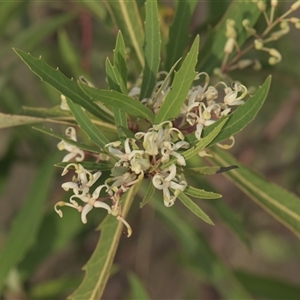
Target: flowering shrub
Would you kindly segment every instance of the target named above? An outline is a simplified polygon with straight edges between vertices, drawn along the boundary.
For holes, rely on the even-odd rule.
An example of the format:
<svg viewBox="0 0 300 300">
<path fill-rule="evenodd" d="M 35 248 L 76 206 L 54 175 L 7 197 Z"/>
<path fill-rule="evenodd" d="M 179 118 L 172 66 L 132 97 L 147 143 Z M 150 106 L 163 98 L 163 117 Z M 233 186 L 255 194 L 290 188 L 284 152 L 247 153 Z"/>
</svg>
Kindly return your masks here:
<svg viewBox="0 0 300 300">
<path fill-rule="evenodd" d="M 60 139 L 57 148 L 65 154 L 61 162 L 55 165 L 63 169 L 61 175 L 65 181 L 61 186 L 67 193 L 67 200 L 59 200 L 54 206 L 55 211 L 61 218 L 67 208 L 72 208 L 79 212 L 82 223 L 87 225 L 89 218 L 88 213 L 95 208 L 102 208 L 108 214 L 100 226 L 100 239 L 93 255 L 85 267 L 85 277 L 76 291 L 71 295 L 70 299 L 99 299 L 104 290 L 124 226 L 128 238 L 137 230 L 126 217 L 134 200 L 142 195 L 141 207 L 158 199 L 168 211 L 179 201 L 193 213 L 208 224 L 214 224 L 210 216 L 193 199 L 220 199 L 220 194 L 205 189 L 194 180 L 196 176 L 224 173 L 238 186 L 265 209 L 298 235 L 300 206 L 298 198 L 279 187 L 264 181 L 255 173 L 238 162 L 225 151 L 235 145 L 234 135 L 242 130 L 256 117 L 268 94 L 271 78 L 267 78 L 261 86 L 253 88 L 231 78 L 231 72 L 238 70 L 244 73 L 249 67 L 258 72 L 265 67 L 253 53 L 259 51 L 268 53 L 268 64 L 272 66 L 281 62 L 283 57 L 279 50 L 265 45 L 280 39 L 289 32 L 291 24 L 299 28 L 300 20 L 291 15 L 300 7 L 300 1 L 293 2 L 287 11 L 280 16 L 276 16 L 278 1 L 270 1 L 270 6 L 262 1 L 232 3 L 227 12 L 214 31 L 206 37 L 206 42 L 199 54 L 200 37 L 196 34 L 192 46 L 188 47 L 188 27 L 190 19 L 185 15 L 196 7 L 194 1 L 178 2 L 178 8 L 169 32 L 167 45 L 161 42 L 163 22 L 159 23 L 159 11 L 156 1 L 146 1 L 141 9 L 145 9 L 145 25 L 139 27 L 141 19 L 136 1 L 116 1 L 106 4 L 108 12 L 113 14 L 119 28 L 112 62 L 108 58 L 105 65 L 108 89 L 98 89 L 82 75 L 76 80 L 67 78 L 61 71 L 52 68 L 43 60 L 21 50 L 14 49 L 17 54 L 34 73 L 57 90 L 61 96 L 60 106 L 56 107 L 56 115 L 46 119 L 41 115 L 27 114 L 23 120 L 24 124 L 48 121 L 66 124 L 65 134 L 61 135 L 52 129 L 37 127 L 39 131 Z M 249 296 L 242 287 L 237 292 L 229 295 L 220 288 L 222 295 L 231 298 Z M 255 26 L 261 14 L 266 24 L 261 34 Z M 79 131 L 86 134 L 90 141 L 82 141 L 77 137 Z M 180 42 L 180 35 L 176 36 L 176 30 L 183 34 L 185 43 Z M 17 126 L 17 116 L 9 116 Z M 214 164 L 202 166 L 205 160 Z M 239 228 L 235 227 L 235 234 L 240 235 Z M 86 4 L 90 10 L 93 4 Z"/>
</svg>

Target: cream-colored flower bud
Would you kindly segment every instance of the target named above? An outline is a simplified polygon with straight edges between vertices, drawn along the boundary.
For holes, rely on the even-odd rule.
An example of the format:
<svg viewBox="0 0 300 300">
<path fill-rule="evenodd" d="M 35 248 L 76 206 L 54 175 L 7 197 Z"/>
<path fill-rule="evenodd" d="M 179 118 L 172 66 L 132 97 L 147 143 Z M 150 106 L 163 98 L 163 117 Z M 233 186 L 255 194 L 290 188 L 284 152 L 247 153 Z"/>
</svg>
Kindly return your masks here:
<svg viewBox="0 0 300 300">
<path fill-rule="evenodd" d="M 237 64 L 238 69 L 242 69 L 246 68 L 252 64 L 253 64 L 253 61 L 250 59 L 242 59 L 244 60 L 240 60 Z"/>
<path fill-rule="evenodd" d="M 258 1 L 257 4 L 258 9 L 263 12 L 266 10 L 266 4 L 262 1 Z"/>
<path fill-rule="evenodd" d="M 254 40 L 254 45 L 256 50 L 260 50 L 264 47 L 263 40 L 259 39 L 255 39 L 257 40 Z"/>
<path fill-rule="evenodd" d="M 233 53 L 232 52 L 234 48 L 235 40 L 233 38 L 229 38 L 226 43 L 224 48 L 224 52 L 227 54 Z"/>
<path fill-rule="evenodd" d="M 271 5 L 272 7 L 276 7 L 278 3 L 278 0 L 271 0 Z"/>
<path fill-rule="evenodd" d="M 300 0 L 297 1 L 291 5 L 291 10 L 297 10 L 300 6 Z"/>
<path fill-rule="evenodd" d="M 268 61 L 270 65 L 274 65 L 278 63 L 282 60 L 282 56 L 281 56 L 280 52 L 273 48 L 268 51 L 271 56 Z"/>
<path fill-rule="evenodd" d="M 235 28 L 234 29 L 235 23 L 235 21 L 231 19 L 227 19 L 226 22 L 226 34 L 225 34 L 227 38 L 231 38 L 236 39 L 237 34 Z"/>
</svg>

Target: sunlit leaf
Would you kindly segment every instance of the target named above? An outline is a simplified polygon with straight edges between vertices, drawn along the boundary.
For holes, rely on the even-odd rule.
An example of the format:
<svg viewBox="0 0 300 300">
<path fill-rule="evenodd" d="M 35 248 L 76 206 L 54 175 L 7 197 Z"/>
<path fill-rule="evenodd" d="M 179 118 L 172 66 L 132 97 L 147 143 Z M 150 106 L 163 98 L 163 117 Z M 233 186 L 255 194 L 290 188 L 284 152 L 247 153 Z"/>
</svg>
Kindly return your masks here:
<svg viewBox="0 0 300 300">
<path fill-rule="evenodd" d="M 187 187 L 184 191 L 184 193 L 188 195 L 196 198 L 205 199 L 214 199 L 221 198 L 222 196 L 222 195 L 217 193 L 205 191 L 206 190 L 195 188 L 196 187 L 187 186 Z"/>
<path fill-rule="evenodd" d="M 150 97 L 156 84 L 156 76 L 159 68 L 160 62 L 160 44 L 161 46 L 160 30 L 158 14 L 157 0 L 153 1 L 147 0 L 145 6 L 146 13 L 145 28 L 145 39 L 143 48 L 144 52 L 145 66 L 143 72 L 143 79 L 141 87 L 140 100 Z"/>
<path fill-rule="evenodd" d="M 156 116 L 155 120 L 155 124 L 158 124 L 162 122 L 176 117 L 179 113 L 182 105 L 186 99 L 187 95 L 192 83 L 194 80 L 196 75 L 195 68 L 197 62 L 197 58 L 199 45 L 199 36 L 197 36 L 194 41 L 192 46 L 190 50 L 177 73 L 175 73 L 174 79 L 172 83 L 171 88 L 166 97 Z"/>
<path fill-rule="evenodd" d="M 106 105 L 116 107 L 125 112 L 131 115 L 142 117 L 148 119 L 153 122 L 154 118 L 154 114 L 144 105 L 140 102 L 126 95 L 117 92 L 113 90 L 98 90 L 94 88 L 86 86 L 87 85 L 80 85 L 85 94 L 90 97 L 90 101 L 98 101 Z"/>
<path fill-rule="evenodd" d="M 115 21 L 118 28 L 122 33 L 126 41 L 129 45 L 134 51 L 138 59 L 140 66 L 144 67 L 144 58 L 142 49 L 144 37 L 143 25 L 140 16 L 136 1 L 125 1 L 121 0 L 111 1 L 103 0 L 104 3 L 108 9 L 108 12 L 113 14 L 111 18 Z"/>
<path fill-rule="evenodd" d="M 42 80 L 46 82 L 52 86 L 72 101 L 77 104 L 83 107 L 95 116 L 102 120 L 106 120 L 111 121 L 111 117 L 105 112 L 96 104 L 92 101 L 89 98 L 81 89 L 78 85 L 73 79 L 69 79 L 64 75 L 57 69 L 54 69 L 47 64 L 40 58 L 36 58 L 31 55 L 20 50 L 14 49 L 14 50 L 31 70 L 34 73 Z"/>
<path fill-rule="evenodd" d="M 106 146 L 105 145 L 109 143 L 109 141 L 98 128 L 98 127 L 94 125 L 90 119 L 86 114 L 82 108 L 78 105 L 67 99 L 67 102 L 70 109 L 79 126 L 87 135 L 92 142 L 97 145 L 102 149 Z"/>
</svg>

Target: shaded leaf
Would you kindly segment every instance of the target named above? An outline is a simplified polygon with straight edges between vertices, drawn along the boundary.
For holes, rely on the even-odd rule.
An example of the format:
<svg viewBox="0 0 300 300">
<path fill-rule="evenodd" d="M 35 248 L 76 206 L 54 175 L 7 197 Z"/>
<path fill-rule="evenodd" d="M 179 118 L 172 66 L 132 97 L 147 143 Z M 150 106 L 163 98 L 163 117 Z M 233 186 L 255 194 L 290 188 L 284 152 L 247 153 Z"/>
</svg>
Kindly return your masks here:
<svg viewBox="0 0 300 300">
<path fill-rule="evenodd" d="M 140 208 L 142 208 L 144 206 L 150 201 L 154 194 L 155 190 L 155 188 L 153 184 L 151 183 L 153 182 L 148 182 L 148 185 L 146 193 L 144 196 L 144 197 L 141 203 L 140 204 Z"/>
<path fill-rule="evenodd" d="M 126 299 L 133 300 L 144 300 L 151 299 L 148 294 L 140 279 L 139 279 L 135 273 L 131 272 L 129 272 L 127 276 L 128 276 L 128 278 L 130 286 L 130 296 Z"/>
<path fill-rule="evenodd" d="M 228 178 L 253 200 L 277 220 L 291 230 L 296 235 L 300 238 L 300 198 L 273 183 L 269 182 L 253 171 L 240 163 L 239 164 L 239 168 L 223 174 Z M 213 161 L 219 164 L 236 164 L 237 162 L 233 156 L 226 152 L 215 149 L 214 154 Z"/>
<path fill-rule="evenodd" d="M 0 251 L 0 290 L 2 290 L 4 282 L 8 273 L 22 258 L 27 252 L 32 245 L 36 237 L 38 230 L 43 218 L 43 213 L 49 193 L 54 171 L 53 165 L 55 160 L 57 159 L 57 155 L 52 155 L 43 163 L 38 172 L 27 197 L 22 207 L 13 220 L 10 231 L 5 244 Z"/>
<path fill-rule="evenodd" d="M 167 53 L 166 58 L 165 69 L 168 70 L 173 66 L 175 62 L 183 56 L 185 48 L 187 47 L 189 40 L 189 29 L 191 20 L 197 1 L 191 0 L 182 1 L 180 0 L 176 0 L 177 4 L 175 16 L 171 26 L 169 30 L 169 40 L 166 47 L 166 51 Z"/>
</svg>

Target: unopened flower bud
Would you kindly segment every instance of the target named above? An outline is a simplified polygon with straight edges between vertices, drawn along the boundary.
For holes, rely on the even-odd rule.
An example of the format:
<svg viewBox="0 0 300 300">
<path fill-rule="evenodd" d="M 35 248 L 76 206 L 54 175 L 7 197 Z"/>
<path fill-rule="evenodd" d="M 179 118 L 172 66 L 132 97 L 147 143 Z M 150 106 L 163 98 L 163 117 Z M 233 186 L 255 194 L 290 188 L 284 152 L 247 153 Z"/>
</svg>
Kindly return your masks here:
<svg viewBox="0 0 300 300">
<path fill-rule="evenodd" d="M 297 1 L 293 4 L 291 6 L 291 10 L 293 10 L 293 11 L 298 9 L 300 6 L 300 0 Z"/>
<path fill-rule="evenodd" d="M 271 0 L 271 5 L 272 7 L 276 7 L 278 3 L 278 0 Z"/>
<path fill-rule="evenodd" d="M 257 60 L 254 61 L 253 70 L 258 71 L 260 71 L 262 68 L 261 63 Z"/>
<path fill-rule="evenodd" d="M 224 52 L 227 54 L 228 54 L 232 53 L 234 46 L 235 40 L 233 38 L 229 38 L 226 43 L 224 48 Z"/>
<path fill-rule="evenodd" d="M 263 45 L 263 40 L 259 39 L 255 39 L 257 40 L 254 40 L 254 45 L 256 50 L 261 50 L 263 48 L 264 44 Z"/>
<path fill-rule="evenodd" d="M 258 1 L 257 4 L 258 9 L 263 12 L 264 11 L 266 10 L 266 4 L 262 1 Z"/>
<path fill-rule="evenodd" d="M 242 60 L 241 60 L 237 63 L 238 69 L 242 69 L 246 68 L 252 64 L 254 62 L 250 59 L 244 59 Z"/>
<path fill-rule="evenodd" d="M 270 57 L 268 61 L 270 65 L 274 65 L 280 62 L 282 58 L 282 57 L 280 53 L 280 52 L 273 48 L 268 51 L 271 57 Z"/>
</svg>

